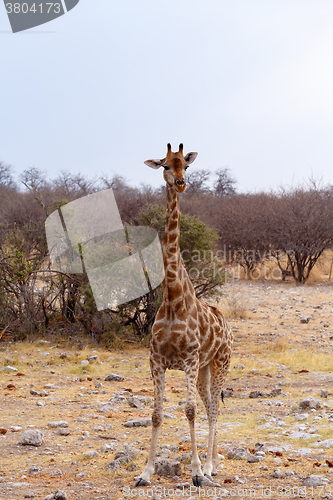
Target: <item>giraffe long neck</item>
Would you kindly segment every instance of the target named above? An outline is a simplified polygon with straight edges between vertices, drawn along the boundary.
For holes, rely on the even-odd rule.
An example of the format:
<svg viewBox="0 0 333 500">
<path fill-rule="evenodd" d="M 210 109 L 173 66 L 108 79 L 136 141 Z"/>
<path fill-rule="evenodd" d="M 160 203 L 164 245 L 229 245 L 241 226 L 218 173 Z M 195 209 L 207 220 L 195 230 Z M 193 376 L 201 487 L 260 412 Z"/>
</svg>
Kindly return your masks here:
<svg viewBox="0 0 333 500">
<path fill-rule="evenodd" d="M 166 226 L 164 235 L 163 246 L 163 254 L 166 259 L 168 263 L 172 263 L 173 266 L 177 260 L 178 262 L 178 257 L 180 254 L 179 242 L 180 230 L 180 219 L 179 196 L 178 192 L 171 186 L 167 184 L 167 189 L 166 193 L 167 197 L 167 205 Z"/>
<path fill-rule="evenodd" d="M 182 258 L 181 257 L 179 244 L 180 226 L 179 193 L 172 187 L 167 184 L 167 206 L 166 227 L 164 235 L 163 248 L 164 269 L 165 273 L 163 284 L 163 291 L 164 301 L 171 305 L 181 306 L 184 299 L 184 291 L 183 289 L 184 283 L 189 281 Z"/>
</svg>

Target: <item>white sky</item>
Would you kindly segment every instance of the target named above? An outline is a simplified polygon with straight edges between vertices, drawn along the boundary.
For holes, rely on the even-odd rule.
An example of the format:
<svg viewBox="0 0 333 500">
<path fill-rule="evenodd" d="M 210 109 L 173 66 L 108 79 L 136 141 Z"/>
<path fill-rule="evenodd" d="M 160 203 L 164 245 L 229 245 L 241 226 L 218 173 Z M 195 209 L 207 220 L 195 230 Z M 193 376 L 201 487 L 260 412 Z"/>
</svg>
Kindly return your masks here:
<svg viewBox="0 0 333 500">
<path fill-rule="evenodd" d="M 206 168 L 210 170 L 228 166 L 237 180 L 240 191 L 266 190 L 306 179 L 311 175 L 333 185 L 333 1 L 328 0 L 81 0 L 72 11 L 50 23 L 22 33 L 12 34 L 4 6 L 0 3 L 0 160 L 14 165 L 16 175 L 32 165 L 45 170 L 52 179 L 63 169 L 89 176 L 119 173 L 135 186 L 144 181 L 158 187 L 162 182 L 162 174 L 143 165 L 143 160 L 165 156 L 167 142 L 171 142 L 175 150 L 182 141 L 185 152 L 196 151 L 200 154 L 191 168 Z"/>
</svg>

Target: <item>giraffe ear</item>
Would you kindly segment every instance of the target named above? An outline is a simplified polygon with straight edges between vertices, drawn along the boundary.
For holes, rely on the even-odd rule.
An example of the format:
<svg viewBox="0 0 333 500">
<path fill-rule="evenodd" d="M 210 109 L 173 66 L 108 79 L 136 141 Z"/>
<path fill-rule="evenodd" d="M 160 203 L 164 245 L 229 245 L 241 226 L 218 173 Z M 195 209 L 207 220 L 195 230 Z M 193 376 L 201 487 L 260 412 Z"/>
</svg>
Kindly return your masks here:
<svg viewBox="0 0 333 500">
<path fill-rule="evenodd" d="M 184 158 L 187 164 L 188 165 L 192 163 L 193 163 L 193 162 L 196 158 L 198 154 L 197 152 L 191 152 L 187 154 Z"/>
<path fill-rule="evenodd" d="M 158 169 L 164 165 L 165 163 L 166 158 L 165 158 L 161 160 L 148 160 L 144 162 L 145 164 L 154 169 Z"/>
</svg>

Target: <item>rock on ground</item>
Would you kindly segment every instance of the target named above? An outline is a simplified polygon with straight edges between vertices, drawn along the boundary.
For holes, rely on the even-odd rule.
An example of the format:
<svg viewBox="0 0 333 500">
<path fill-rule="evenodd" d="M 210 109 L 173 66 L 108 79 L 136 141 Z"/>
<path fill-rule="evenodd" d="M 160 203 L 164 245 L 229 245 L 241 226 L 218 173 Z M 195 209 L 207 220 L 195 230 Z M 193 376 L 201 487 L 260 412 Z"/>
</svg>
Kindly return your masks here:
<svg viewBox="0 0 333 500">
<path fill-rule="evenodd" d="M 54 500 L 68 500 L 67 494 L 64 492 L 60 490 L 57 490 L 54 495 Z"/>
<path fill-rule="evenodd" d="M 134 427 L 146 427 L 152 425 L 152 421 L 151 418 L 141 418 L 137 419 L 132 419 L 124 423 L 124 426 L 129 428 Z"/>
<path fill-rule="evenodd" d="M 38 447 L 44 444 L 44 435 L 42 431 L 37 430 L 33 429 L 29 429 L 24 432 L 21 437 L 20 442 L 21 445 L 25 445 L 36 446 Z"/>
<path fill-rule="evenodd" d="M 65 428 L 59 428 L 58 433 L 59 435 L 66 436 L 70 435 L 70 430 Z"/>
<path fill-rule="evenodd" d="M 55 421 L 48 423 L 48 427 L 53 428 L 59 428 L 57 427 L 63 428 L 67 428 L 68 426 L 68 422 L 63 420 L 61 421 Z"/>
<path fill-rule="evenodd" d="M 118 471 L 120 467 L 120 459 L 118 459 L 111 462 L 107 463 L 106 468 L 107 471 Z"/>
<path fill-rule="evenodd" d="M 159 459 L 160 460 L 156 460 L 155 465 L 154 474 L 156 474 L 164 476 L 178 476 L 182 475 L 182 471 L 181 466 L 179 462 L 175 460 Z"/>
<path fill-rule="evenodd" d="M 279 479 L 284 477 L 284 473 L 280 470 L 282 469 L 275 469 L 272 475 L 273 478 L 279 478 Z"/>
<path fill-rule="evenodd" d="M 131 396 L 128 401 L 129 405 L 134 408 L 141 409 L 145 408 L 144 407 L 144 404 L 139 398 L 135 396 Z"/>
<path fill-rule="evenodd" d="M 249 394 L 249 398 L 254 398 L 265 397 L 266 395 L 266 393 L 262 391 L 258 390 L 254 390 L 256 391 L 251 391 Z"/>
<path fill-rule="evenodd" d="M 325 485 L 328 483 L 328 479 L 321 475 L 310 475 L 303 479 L 302 484 L 308 486 L 320 486 Z"/>
<path fill-rule="evenodd" d="M 68 497 L 66 493 L 60 490 L 57 490 L 54 494 L 50 494 L 45 497 L 44 496 L 44 500 L 68 500 Z"/>
<path fill-rule="evenodd" d="M 333 439 L 329 439 L 319 442 L 314 443 L 313 442 L 311 446 L 316 447 L 322 447 L 326 448 L 333 447 Z"/>
<path fill-rule="evenodd" d="M 299 403 L 299 406 L 304 409 L 319 409 L 321 406 L 319 400 L 311 396 L 309 396 L 303 400 Z"/>
<path fill-rule="evenodd" d="M 36 465 L 32 465 L 34 466 L 31 466 L 29 470 L 29 474 L 35 475 L 40 473 L 40 468 Z"/>
<path fill-rule="evenodd" d="M 86 458 L 90 458 L 88 459 L 94 458 L 99 456 L 99 453 L 95 450 L 90 450 L 92 451 L 88 451 L 84 453 L 83 452 L 83 457 Z"/>
<path fill-rule="evenodd" d="M 121 376 L 116 374 L 111 374 L 109 375 L 103 380 L 108 381 L 115 381 L 120 382 L 124 380 L 124 377 Z"/>
<path fill-rule="evenodd" d="M 231 449 L 227 451 L 227 456 L 229 459 L 246 460 L 251 463 L 260 462 L 258 461 L 262 459 L 261 457 L 252 455 L 247 449 L 241 447 L 239 448 Z"/>
<path fill-rule="evenodd" d="M 109 402 L 105 402 L 107 403 L 101 403 L 98 408 L 98 411 L 101 413 L 106 413 L 110 411 L 114 411 L 115 409 L 114 404 Z"/>
</svg>

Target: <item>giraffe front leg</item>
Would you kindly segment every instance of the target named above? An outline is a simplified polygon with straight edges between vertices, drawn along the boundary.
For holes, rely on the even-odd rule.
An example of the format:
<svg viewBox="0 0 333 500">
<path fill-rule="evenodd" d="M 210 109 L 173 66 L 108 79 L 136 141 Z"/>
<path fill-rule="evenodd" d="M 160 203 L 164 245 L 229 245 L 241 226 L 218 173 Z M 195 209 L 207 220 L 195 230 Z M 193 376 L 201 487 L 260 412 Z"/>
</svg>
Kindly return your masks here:
<svg viewBox="0 0 333 500">
<path fill-rule="evenodd" d="M 197 385 L 198 391 L 203 402 L 206 410 L 208 421 L 210 420 L 211 402 L 211 395 L 210 386 L 211 380 L 210 367 L 211 366 L 207 365 L 200 369 L 198 375 L 198 380 Z M 210 480 L 212 481 L 211 475 L 217 475 L 216 471 L 218 464 L 217 455 L 216 434 L 216 430 L 215 433 L 213 448 L 213 455 L 212 467 L 211 468 L 209 458 L 207 463 L 207 459 L 203 471 L 204 475 Z M 216 448 L 216 457 L 214 454 Z"/>
<path fill-rule="evenodd" d="M 156 454 L 159 431 L 163 420 L 163 400 L 165 380 L 165 371 L 161 368 L 154 368 L 152 363 L 151 365 L 154 385 L 154 410 L 152 416 L 152 434 L 149 455 L 147 464 L 142 474 L 135 484 L 135 487 L 142 486 L 146 486 L 150 484 L 150 478 L 154 471 L 154 463 Z"/>
<path fill-rule="evenodd" d="M 216 470 L 218 465 L 217 454 L 216 431 L 216 426 L 217 418 L 212 417 L 213 410 L 212 412 L 211 410 L 209 420 L 209 438 L 208 445 L 207 456 L 203 471 L 204 475 L 209 479 L 212 480 L 212 476 L 217 474 Z"/>
<path fill-rule="evenodd" d="M 196 387 L 198 375 L 198 368 L 191 367 L 189 370 L 186 370 L 187 384 L 187 400 L 185 408 L 185 413 L 189 423 L 191 442 L 192 458 L 191 462 L 192 472 L 192 479 L 194 486 L 202 486 L 202 481 L 204 476 L 201 469 L 201 463 L 198 454 L 196 440 L 195 428 L 196 406 Z"/>
<path fill-rule="evenodd" d="M 213 451 L 213 466 L 211 475 L 214 476 L 218 475 L 217 474 L 217 469 L 219 465 L 219 461 L 217 449 L 217 430 L 216 430 L 214 438 Z"/>
<path fill-rule="evenodd" d="M 196 405 L 195 401 L 188 401 L 186 405 L 185 412 L 189 422 L 191 441 L 192 458 L 191 462 L 192 472 L 192 479 L 194 486 L 202 486 L 202 480 L 204 476 L 201 469 L 201 463 L 198 454 L 196 441 L 195 426 Z"/>
</svg>

